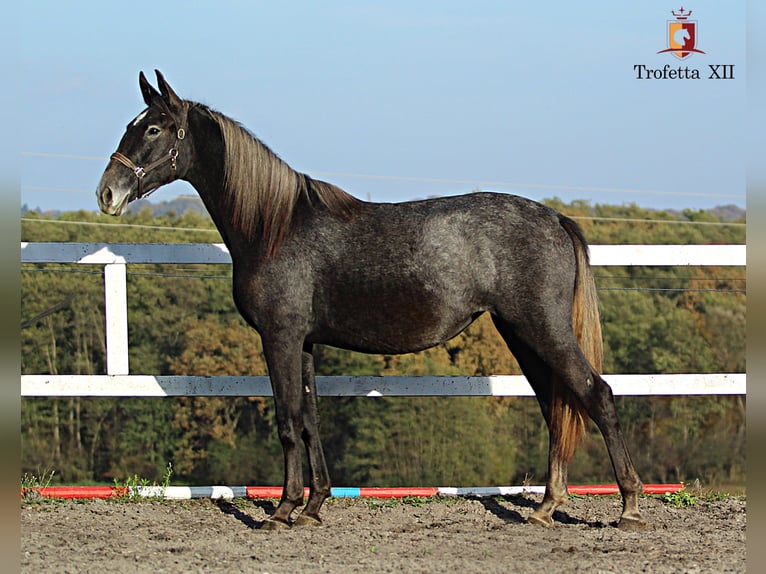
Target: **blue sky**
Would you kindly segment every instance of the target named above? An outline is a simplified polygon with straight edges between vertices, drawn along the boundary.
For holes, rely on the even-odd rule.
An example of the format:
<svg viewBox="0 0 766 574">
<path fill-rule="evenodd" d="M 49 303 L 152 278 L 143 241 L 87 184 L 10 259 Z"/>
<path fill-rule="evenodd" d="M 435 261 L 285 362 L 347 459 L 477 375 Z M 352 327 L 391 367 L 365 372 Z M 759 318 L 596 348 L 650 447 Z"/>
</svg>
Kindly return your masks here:
<svg viewBox="0 0 766 574">
<path fill-rule="evenodd" d="M 43 0 L 19 6 L 19 95 L 24 111 L 20 126 L 21 204 L 43 209 L 97 209 L 93 190 L 128 121 L 144 108 L 136 80 L 141 69 L 152 79 L 158 67 L 181 97 L 202 102 L 242 122 L 295 169 L 332 182 L 363 199 L 398 201 L 484 189 L 515 193 L 536 199 L 552 197 L 658 208 L 708 208 L 729 203 L 745 207 L 745 1 L 683 3 L 697 22 L 697 47 L 706 52 L 683 60 L 656 52 L 665 48 L 667 22 L 680 2 L 551 2 L 463 1 L 312 2 L 208 1 L 56 2 Z M 637 80 L 635 66 L 700 69 L 701 80 Z M 707 80 L 710 65 L 735 64 L 735 80 Z M 153 194 L 156 201 L 194 192 L 186 183 L 175 183 Z"/>
</svg>

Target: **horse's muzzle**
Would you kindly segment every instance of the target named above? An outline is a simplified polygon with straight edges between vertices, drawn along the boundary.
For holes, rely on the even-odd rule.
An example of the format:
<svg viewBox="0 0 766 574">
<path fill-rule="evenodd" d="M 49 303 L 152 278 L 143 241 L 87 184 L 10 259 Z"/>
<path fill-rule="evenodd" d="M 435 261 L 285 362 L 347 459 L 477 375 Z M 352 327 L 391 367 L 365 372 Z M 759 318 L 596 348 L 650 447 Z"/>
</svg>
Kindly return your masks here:
<svg viewBox="0 0 766 574">
<path fill-rule="evenodd" d="M 100 186 L 96 194 L 99 207 L 102 212 L 109 215 L 118 216 L 122 215 L 125 211 L 129 202 L 129 193 L 120 192 L 112 189 L 109 185 Z"/>
</svg>

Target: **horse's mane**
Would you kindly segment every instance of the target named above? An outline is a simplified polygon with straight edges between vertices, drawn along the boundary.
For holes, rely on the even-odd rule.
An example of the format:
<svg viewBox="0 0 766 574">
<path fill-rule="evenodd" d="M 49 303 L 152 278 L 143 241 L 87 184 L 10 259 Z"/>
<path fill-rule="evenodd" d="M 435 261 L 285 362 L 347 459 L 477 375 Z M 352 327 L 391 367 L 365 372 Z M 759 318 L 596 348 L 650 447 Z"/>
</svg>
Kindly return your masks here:
<svg viewBox="0 0 766 574">
<path fill-rule="evenodd" d="M 242 125 L 220 113 L 201 105 L 220 126 L 224 144 L 224 197 L 231 209 L 233 225 L 240 229 L 246 237 L 252 238 L 260 227 L 268 256 L 276 255 L 289 231 L 298 201 L 304 197 L 312 208 L 323 207 L 334 216 L 346 220 L 351 219 L 363 203 L 338 187 L 295 171 Z"/>
</svg>

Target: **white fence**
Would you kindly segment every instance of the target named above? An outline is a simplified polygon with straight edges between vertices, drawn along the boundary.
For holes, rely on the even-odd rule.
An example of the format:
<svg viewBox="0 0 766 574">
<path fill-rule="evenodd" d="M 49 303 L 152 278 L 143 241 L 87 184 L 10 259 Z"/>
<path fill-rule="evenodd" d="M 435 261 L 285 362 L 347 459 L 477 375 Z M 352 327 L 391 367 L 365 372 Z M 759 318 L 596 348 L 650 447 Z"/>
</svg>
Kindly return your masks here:
<svg viewBox="0 0 766 574">
<path fill-rule="evenodd" d="M 224 244 L 117 244 L 95 243 L 21 243 L 21 263 L 63 263 L 104 266 L 107 375 L 21 375 L 21 395 L 26 397 L 57 396 L 113 397 L 208 396 L 271 396 L 271 390 L 267 376 L 162 376 L 130 374 L 128 356 L 128 338 L 126 268 L 127 264 L 231 264 L 229 253 Z M 317 378 L 318 394 L 326 396 L 428 396 L 432 395 L 493 396 L 534 396 L 524 376 L 454 377 L 372 377 L 321 376 Z M 746 266 L 746 249 L 745 245 L 592 245 L 590 262 L 595 266 Z M 679 395 L 746 394 L 746 374 L 653 374 L 649 375 L 611 374 L 605 376 L 616 395 Z"/>
</svg>

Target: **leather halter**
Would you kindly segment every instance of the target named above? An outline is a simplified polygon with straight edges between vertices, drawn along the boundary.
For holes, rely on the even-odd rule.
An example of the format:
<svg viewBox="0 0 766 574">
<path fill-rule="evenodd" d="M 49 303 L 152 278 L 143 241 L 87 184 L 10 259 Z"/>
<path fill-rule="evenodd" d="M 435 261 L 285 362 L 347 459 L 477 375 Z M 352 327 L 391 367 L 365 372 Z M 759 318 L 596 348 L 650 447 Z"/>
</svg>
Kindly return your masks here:
<svg viewBox="0 0 766 574">
<path fill-rule="evenodd" d="M 181 140 L 185 138 L 186 132 L 185 128 L 186 120 L 186 109 L 184 105 L 184 111 L 181 124 L 183 127 L 178 128 L 174 144 L 164 156 L 146 166 L 138 166 L 126 156 L 119 152 L 116 152 L 111 155 L 111 159 L 117 161 L 131 170 L 138 180 L 138 192 L 135 199 L 139 199 L 145 196 L 143 192 L 143 179 L 147 173 L 170 161 L 170 168 L 175 172 L 178 153 L 178 146 Z M 168 115 L 172 117 L 169 108 L 163 105 Z M 151 190 L 147 195 L 155 190 Z"/>
</svg>

